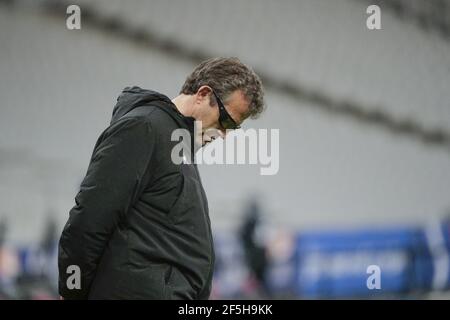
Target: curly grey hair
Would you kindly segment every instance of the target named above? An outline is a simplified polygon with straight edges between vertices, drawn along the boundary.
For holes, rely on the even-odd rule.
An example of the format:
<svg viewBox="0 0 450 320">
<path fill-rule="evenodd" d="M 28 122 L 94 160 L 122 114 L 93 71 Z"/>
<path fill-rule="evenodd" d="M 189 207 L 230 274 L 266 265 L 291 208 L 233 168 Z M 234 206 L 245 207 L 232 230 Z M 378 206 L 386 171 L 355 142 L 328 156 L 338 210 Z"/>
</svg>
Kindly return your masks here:
<svg viewBox="0 0 450 320">
<path fill-rule="evenodd" d="M 264 97 L 264 89 L 260 77 L 249 67 L 241 62 L 238 58 L 233 57 L 229 58 L 220 57 L 209 59 L 200 63 L 187 78 L 180 92 L 182 94 L 195 94 L 202 85 L 209 85 L 225 103 L 231 94 L 236 90 L 241 90 L 246 98 L 249 102 L 249 110 L 247 116 L 255 119 L 262 113 L 265 108 Z"/>
</svg>

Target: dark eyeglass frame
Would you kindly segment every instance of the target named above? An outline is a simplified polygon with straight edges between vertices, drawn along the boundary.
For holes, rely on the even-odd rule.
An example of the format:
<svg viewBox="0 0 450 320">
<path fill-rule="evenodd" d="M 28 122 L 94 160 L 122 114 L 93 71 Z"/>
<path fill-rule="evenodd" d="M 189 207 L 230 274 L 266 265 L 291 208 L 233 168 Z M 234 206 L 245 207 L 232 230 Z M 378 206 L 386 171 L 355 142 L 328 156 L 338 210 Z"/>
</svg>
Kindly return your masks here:
<svg viewBox="0 0 450 320">
<path fill-rule="evenodd" d="M 229 129 L 234 130 L 239 129 L 241 128 L 231 116 L 227 111 L 222 101 L 215 92 L 213 89 L 212 91 L 216 99 L 219 109 L 219 122 L 221 126 L 225 129 Z"/>
</svg>

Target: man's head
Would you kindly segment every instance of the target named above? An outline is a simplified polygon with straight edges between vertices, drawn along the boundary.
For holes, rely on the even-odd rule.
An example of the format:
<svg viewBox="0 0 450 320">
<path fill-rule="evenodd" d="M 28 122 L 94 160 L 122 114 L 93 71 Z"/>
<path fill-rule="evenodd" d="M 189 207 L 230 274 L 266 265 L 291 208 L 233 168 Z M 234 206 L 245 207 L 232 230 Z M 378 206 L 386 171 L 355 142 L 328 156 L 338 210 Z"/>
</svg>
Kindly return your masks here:
<svg viewBox="0 0 450 320">
<path fill-rule="evenodd" d="M 257 74 L 250 68 L 242 63 L 236 58 L 214 58 L 205 61 L 198 65 L 187 78 L 179 94 L 188 97 L 183 101 L 191 106 L 188 107 L 190 115 L 194 117 L 197 121 L 202 121 L 202 144 L 209 142 L 217 135 L 225 136 L 227 129 L 234 129 L 239 126 L 246 118 L 257 118 L 264 108 L 263 89 L 261 81 Z"/>
</svg>

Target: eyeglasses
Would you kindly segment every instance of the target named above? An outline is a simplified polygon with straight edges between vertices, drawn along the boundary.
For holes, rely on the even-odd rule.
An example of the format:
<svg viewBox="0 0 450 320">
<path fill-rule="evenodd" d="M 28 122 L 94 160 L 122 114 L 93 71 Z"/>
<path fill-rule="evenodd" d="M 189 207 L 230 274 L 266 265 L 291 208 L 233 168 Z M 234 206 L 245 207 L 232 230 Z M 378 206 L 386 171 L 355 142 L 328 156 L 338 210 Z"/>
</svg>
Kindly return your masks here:
<svg viewBox="0 0 450 320">
<path fill-rule="evenodd" d="M 212 91 L 217 101 L 217 102 L 219 109 L 219 122 L 221 126 L 225 129 L 229 129 L 233 130 L 241 128 L 240 127 L 233 119 L 230 114 L 226 110 L 224 105 L 220 98 L 217 95 L 214 90 Z"/>
</svg>

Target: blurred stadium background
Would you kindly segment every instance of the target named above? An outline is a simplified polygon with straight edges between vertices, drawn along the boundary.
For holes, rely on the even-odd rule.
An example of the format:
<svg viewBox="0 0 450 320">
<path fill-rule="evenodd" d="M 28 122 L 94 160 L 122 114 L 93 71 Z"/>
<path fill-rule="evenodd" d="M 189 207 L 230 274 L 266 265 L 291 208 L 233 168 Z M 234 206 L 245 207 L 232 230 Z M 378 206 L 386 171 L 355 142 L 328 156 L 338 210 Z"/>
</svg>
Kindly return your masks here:
<svg viewBox="0 0 450 320">
<path fill-rule="evenodd" d="M 280 170 L 276 176 L 261 176 L 256 165 L 199 166 L 209 201 L 211 219 L 216 237 L 217 267 L 212 298 L 448 298 L 450 285 L 450 238 L 450 0 L 395 0 L 387 1 L 345 0 L 246 0 L 216 1 L 208 0 L 134 1 L 105 0 L 52 1 L 0 0 L 0 298 L 50 299 L 57 297 L 56 243 L 86 169 L 96 138 L 107 125 L 117 96 L 124 87 L 134 85 L 154 89 L 175 98 L 186 76 L 199 61 L 212 56 L 236 56 L 256 69 L 265 82 L 268 110 L 259 120 L 246 122 L 244 128 L 280 128 Z M 378 3 L 382 13 L 382 30 L 369 31 L 366 27 L 366 7 Z M 81 9 L 81 30 L 67 30 L 66 25 L 66 7 L 77 3 Z M 368 265 L 379 265 L 381 270 L 381 290 L 369 290 L 366 285 Z"/>
</svg>

